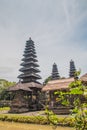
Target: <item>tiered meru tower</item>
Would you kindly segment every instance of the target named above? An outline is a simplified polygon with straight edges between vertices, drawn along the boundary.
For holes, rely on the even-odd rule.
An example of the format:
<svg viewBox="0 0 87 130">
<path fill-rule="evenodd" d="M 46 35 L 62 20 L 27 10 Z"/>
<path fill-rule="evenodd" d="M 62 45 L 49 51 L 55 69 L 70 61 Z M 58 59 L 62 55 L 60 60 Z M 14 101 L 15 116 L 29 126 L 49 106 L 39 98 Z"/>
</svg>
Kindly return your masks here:
<svg viewBox="0 0 87 130">
<path fill-rule="evenodd" d="M 60 79 L 60 78 L 57 66 L 54 62 L 52 69 L 52 74 L 51 79 L 54 80 Z"/>
<path fill-rule="evenodd" d="M 26 41 L 26 44 L 24 54 L 23 56 L 25 57 L 22 59 L 23 63 L 21 65 L 22 67 L 19 71 L 23 73 L 18 76 L 18 77 L 21 81 L 22 83 L 37 82 L 38 79 L 42 79 L 41 78 L 37 73 L 38 73 L 41 71 L 37 68 L 40 66 L 36 63 L 39 61 L 35 58 L 37 58 L 35 48 L 34 43 L 31 39 L 30 37 L 28 41 Z"/>
<path fill-rule="evenodd" d="M 75 65 L 73 60 L 70 61 L 70 66 L 69 77 L 75 77 L 75 74 L 76 70 Z"/>
<path fill-rule="evenodd" d="M 18 71 L 22 72 L 18 77 L 20 82 L 15 85 L 16 86 L 11 87 L 8 91 L 10 91 L 14 93 L 15 91 L 14 99 L 12 100 L 10 112 L 14 113 L 18 112 L 17 113 L 25 112 L 33 110 L 37 110 L 41 109 L 40 96 L 39 96 L 41 92 L 42 86 L 37 80 L 42 78 L 37 74 L 41 71 L 37 68 L 40 66 L 36 63 L 39 61 L 35 58 L 37 58 L 35 48 L 34 43 L 31 39 L 30 37 L 28 41 L 26 41 L 25 51 L 24 49 L 24 56 L 23 54 L 24 58 L 22 60 L 23 62 L 21 64 L 22 68 Z"/>
</svg>

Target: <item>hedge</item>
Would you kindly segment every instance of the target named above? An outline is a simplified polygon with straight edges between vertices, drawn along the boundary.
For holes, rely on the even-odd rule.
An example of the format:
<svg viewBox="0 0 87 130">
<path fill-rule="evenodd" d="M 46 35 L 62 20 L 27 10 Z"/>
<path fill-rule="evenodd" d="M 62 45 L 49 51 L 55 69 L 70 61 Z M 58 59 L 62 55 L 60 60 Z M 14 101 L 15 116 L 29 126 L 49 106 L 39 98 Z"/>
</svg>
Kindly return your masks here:
<svg viewBox="0 0 87 130">
<path fill-rule="evenodd" d="M 45 125 L 46 124 L 50 124 L 50 123 L 46 117 L 47 116 L 30 116 L 16 115 L 10 115 L 6 114 L 8 115 L 4 114 L 1 114 L 0 116 L 0 120 L 3 121 L 15 122 L 26 123 L 31 123 Z M 65 119 L 62 117 L 57 119 L 58 123 L 58 125 L 62 126 L 66 126 L 73 127 L 74 125 L 74 118 L 70 117 Z"/>
<path fill-rule="evenodd" d="M 0 107 L 0 111 L 9 110 L 10 110 L 10 107 Z"/>
</svg>

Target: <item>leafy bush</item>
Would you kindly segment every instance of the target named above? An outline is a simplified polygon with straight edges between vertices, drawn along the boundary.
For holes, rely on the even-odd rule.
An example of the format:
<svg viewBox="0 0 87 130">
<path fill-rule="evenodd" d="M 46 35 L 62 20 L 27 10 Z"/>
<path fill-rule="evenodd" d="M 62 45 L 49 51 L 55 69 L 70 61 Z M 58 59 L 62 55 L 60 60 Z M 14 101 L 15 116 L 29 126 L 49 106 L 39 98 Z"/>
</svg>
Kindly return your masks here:
<svg viewBox="0 0 87 130">
<path fill-rule="evenodd" d="M 7 115 L 9 114 L 4 115 L 6 114 L 1 114 L 0 117 L 1 122 L 2 121 L 17 122 L 24 123 L 28 123 L 41 124 L 42 125 L 56 123 L 56 125 L 65 126 L 70 126 L 70 127 L 74 126 L 74 118 L 70 118 L 72 117 L 66 119 L 65 121 L 65 118 L 62 117 L 60 118 L 55 117 L 55 121 L 54 120 L 53 114 L 50 118 L 51 122 L 53 120 L 55 122 L 52 122 L 50 123 L 47 117 L 45 116 L 28 116 L 14 115 L 9 115 L 11 114 Z"/>
<path fill-rule="evenodd" d="M 0 111 L 6 110 L 10 110 L 10 107 L 0 107 Z"/>
<path fill-rule="evenodd" d="M 77 75 L 81 73 L 79 71 L 77 72 L 76 73 L 75 80 L 69 85 L 69 91 L 67 92 L 58 91 L 54 93 L 57 94 L 58 94 L 61 101 L 62 105 L 69 106 L 73 106 L 73 109 L 71 111 L 72 116 L 74 113 L 74 122 L 73 121 L 70 121 L 70 118 L 69 121 L 67 121 L 67 118 L 66 119 L 64 122 L 64 125 L 67 122 L 70 124 L 67 124 L 73 126 L 73 124 L 74 123 L 75 128 L 77 129 L 75 130 L 87 130 L 87 95 L 86 90 L 87 86 L 83 85 L 82 81 L 80 79 L 76 78 L 77 77 L 79 76 Z M 72 101 L 70 99 L 71 97 Z M 73 122 L 73 123 L 70 123 L 72 122 Z"/>
</svg>

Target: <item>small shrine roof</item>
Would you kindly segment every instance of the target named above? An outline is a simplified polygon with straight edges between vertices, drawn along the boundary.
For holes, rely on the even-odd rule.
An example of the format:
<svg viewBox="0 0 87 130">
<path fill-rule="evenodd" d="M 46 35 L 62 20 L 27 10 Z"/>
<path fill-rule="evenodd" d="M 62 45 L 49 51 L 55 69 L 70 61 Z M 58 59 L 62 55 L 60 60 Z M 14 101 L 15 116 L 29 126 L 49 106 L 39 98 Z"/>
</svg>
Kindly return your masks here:
<svg viewBox="0 0 87 130">
<path fill-rule="evenodd" d="M 20 90 L 32 92 L 31 88 L 36 88 L 41 89 L 42 88 L 42 84 L 33 82 L 27 83 L 22 83 L 20 82 L 15 85 L 8 88 L 7 91 L 19 91 Z"/>
<path fill-rule="evenodd" d="M 80 78 L 82 82 L 86 82 L 87 84 L 87 73 L 82 76 Z"/>
<path fill-rule="evenodd" d="M 8 88 L 7 91 L 17 91 L 21 90 L 26 91 L 31 91 L 29 92 L 33 91 L 28 87 L 24 86 L 26 85 L 24 84 L 20 82 L 15 85 Z"/>
<path fill-rule="evenodd" d="M 69 88 L 69 84 L 74 81 L 74 78 L 68 78 L 64 79 L 52 80 L 47 83 L 47 85 L 45 85 L 42 89 L 42 91 L 49 91 L 60 90 L 64 90 Z"/>
</svg>

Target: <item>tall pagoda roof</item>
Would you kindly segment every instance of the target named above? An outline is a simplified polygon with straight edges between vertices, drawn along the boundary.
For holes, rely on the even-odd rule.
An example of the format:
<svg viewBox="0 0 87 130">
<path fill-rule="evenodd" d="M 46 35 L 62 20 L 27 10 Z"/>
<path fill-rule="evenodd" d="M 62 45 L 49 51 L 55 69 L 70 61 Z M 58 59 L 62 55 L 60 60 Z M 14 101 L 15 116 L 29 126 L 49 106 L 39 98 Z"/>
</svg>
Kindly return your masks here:
<svg viewBox="0 0 87 130">
<path fill-rule="evenodd" d="M 52 77 L 51 75 L 52 80 L 55 80 L 60 79 L 60 78 L 58 70 L 56 63 L 54 63 L 52 69 Z"/>
<path fill-rule="evenodd" d="M 33 58 L 34 58 L 38 57 L 34 54 L 36 53 L 30 52 L 29 53 L 25 54 L 27 53 L 23 54 L 23 56 L 28 56 L 26 57 L 33 56 Z"/>
<path fill-rule="evenodd" d="M 22 72 L 30 70 L 31 71 L 32 70 L 34 72 L 40 72 L 40 70 L 36 68 L 35 68 L 32 66 L 28 67 L 24 67 L 18 70 Z"/>
<path fill-rule="evenodd" d="M 37 74 L 32 73 L 28 74 L 27 73 L 25 74 L 20 74 L 18 78 L 20 77 L 20 78 L 33 77 L 35 79 L 41 79 L 41 77 Z"/>
<path fill-rule="evenodd" d="M 23 56 L 25 57 L 21 60 L 23 61 L 21 64 L 22 67 L 18 70 L 23 73 L 19 75 L 18 78 L 22 80 L 22 83 L 33 82 L 31 81 L 36 82 L 37 82 L 38 79 L 41 79 L 41 75 L 40 77 L 37 73 L 38 73 L 41 71 L 37 68 L 40 66 L 36 63 L 39 61 L 35 58 L 37 58 L 35 48 L 34 43 L 31 39 L 30 37 L 28 41 L 26 41 L 26 43 L 25 50 Z"/>
<path fill-rule="evenodd" d="M 30 62 L 24 62 L 19 65 L 22 65 L 23 66 L 31 64 L 32 66 L 32 63 L 35 67 L 39 67 L 39 65 L 33 61 L 28 61 Z"/>
<path fill-rule="evenodd" d="M 34 45 L 34 42 L 31 38 L 30 36 L 29 40 L 26 41 L 26 45 L 31 44 L 29 45 Z"/>
<path fill-rule="evenodd" d="M 25 52 L 29 50 L 30 49 L 34 50 L 35 52 L 35 47 L 31 45 L 32 46 L 25 46 L 26 48 L 25 47 Z"/>
<path fill-rule="evenodd" d="M 71 58 L 70 65 L 69 77 L 74 77 L 75 75 L 76 70 L 75 65 L 73 60 Z"/>
<path fill-rule="evenodd" d="M 36 51 L 33 46 L 32 48 L 30 47 L 26 47 L 24 51 L 24 54 L 27 55 L 33 52 L 33 54 L 36 54 Z"/>
<path fill-rule="evenodd" d="M 30 57 L 26 57 L 22 58 L 22 61 L 27 61 L 28 59 L 29 63 L 31 61 L 38 62 L 38 60 L 33 58 L 33 56 L 28 56 Z"/>
</svg>

